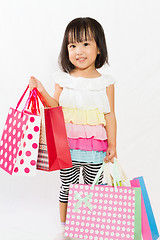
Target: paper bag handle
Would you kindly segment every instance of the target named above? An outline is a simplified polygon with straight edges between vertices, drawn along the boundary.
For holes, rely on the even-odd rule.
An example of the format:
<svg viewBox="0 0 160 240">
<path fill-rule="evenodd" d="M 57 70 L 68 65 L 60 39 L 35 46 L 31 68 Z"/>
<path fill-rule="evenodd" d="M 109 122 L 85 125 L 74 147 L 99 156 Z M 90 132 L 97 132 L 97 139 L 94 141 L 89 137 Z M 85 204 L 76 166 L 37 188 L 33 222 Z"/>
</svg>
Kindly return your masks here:
<svg viewBox="0 0 160 240">
<path fill-rule="evenodd" d="M 26 109 L 29 109 L 30 105 L 31 104 L 32 104 L 31 109 L 32 113 L 37 114 L 37 109 L 38 111 L 39 112 L 40 112 L 39 107 L 39 102 L 38 97 L 42 103 L 44 107 L 50 107 L 50 106 L 43 96 L 40 93 L 37 89 L 38 88 L 34 88 L 31 92 L 30 90 L 29 96 L 22 111 L 22 115 Z M 29 88 L 29 85 L 28 85 L 21 97 L 17 104 L 16 109 L 16 111 L 19 107 L 26 93 Z"/>
<path fill-rule="evenodd" d="M 114 157 L 114 161 L 113 166 L 114 167 L 113 172 L 113 176 L 111 177 L 110 171 L 109 168 L 109 163 L 107 163 L 103 162 L 103 163 L 97 174 L 91 187 L 92 190 L 96 184 L 97 185 L 102 172 L 104 171 L 105 178 L 108 185 L 110 186 L 114 185 L 116 191 L 117 189 L 117 185 L 120 186 L 120 182 L 121 182 L 123 186 L 130 186 L 130 183 L 119 162 L 116 157 L 115 159 Z M 113 181 L 112 182 L 112 177 L 113 177 Z"/>
<path fill-rule="evenodd" d="M 32 113 L 33 113 L 38 110 L 38 113 L 40 113 L 39 103 L 39 99 L 40 100 L 44 107 L 51 107 L 46 100 L 40 93 L 37 88 L 35 88 L 31 91 L 34 91 L 34 93 L 32 97 L 31 103 L 32 103 L 31 109 Z"/>
<path fill-rule="evenodd" d="M 21 103 L 26 93 L 29 88 L 29 85 L 28 85 L 21 97 L 17 104 L 16 109 L 17 110 Z"/>
</svg>

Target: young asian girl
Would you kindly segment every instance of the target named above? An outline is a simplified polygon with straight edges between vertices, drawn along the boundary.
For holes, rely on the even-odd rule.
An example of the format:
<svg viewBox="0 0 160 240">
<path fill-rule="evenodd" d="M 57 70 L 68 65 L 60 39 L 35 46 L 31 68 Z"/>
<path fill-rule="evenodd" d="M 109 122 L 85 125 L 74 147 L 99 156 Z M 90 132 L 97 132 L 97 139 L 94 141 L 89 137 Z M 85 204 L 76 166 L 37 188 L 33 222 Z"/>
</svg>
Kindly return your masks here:
<svg viewBox="0 0 160 240">
<path fill-rule="evenodd" d="M 100 74 L 97 70 L 107 63 L 108 65 L 108 55 L 104 31 L 99 22 L 91 18 L 87 17 L 85 18 L 77 18 L 73 20 L 67 25 L 64 36 L 60 54 L 59 61 L 62 71 L 59 71 L 54 74 L 55 85 L 55 89 L 53 97 L 49 95 L 39 80 L 34 77 L 31 77 L 29 83 L 31 90 L 36 87 L 47 101 L 51 107 L 62 106 L 66 127 L 73 167 L 66 169 L 60 169 L 60 175 L 61 185 L 59 199 L 60 213 L 60 217 L 62 228 L 62 232 L 53 239 L 57 240 L 66 240 L 70 238 L 64 237 L 64 229 L 66 218 L 67 207 L 69 188 L 69 184 L 79 183 L 80 172 L 80 168 L 82 168 L 82 175 L 85 184 L 92 184 L 97 173 L 101 166 L 103 161 L 108 162 L 109 161 L 113 162 L 113 158 L 116 157 L 116 120 L 114 106 L 114 80 L 109 74 Z M 102 174 L 98 184 L 102 183 L 103 176 Z"/>
</svg>

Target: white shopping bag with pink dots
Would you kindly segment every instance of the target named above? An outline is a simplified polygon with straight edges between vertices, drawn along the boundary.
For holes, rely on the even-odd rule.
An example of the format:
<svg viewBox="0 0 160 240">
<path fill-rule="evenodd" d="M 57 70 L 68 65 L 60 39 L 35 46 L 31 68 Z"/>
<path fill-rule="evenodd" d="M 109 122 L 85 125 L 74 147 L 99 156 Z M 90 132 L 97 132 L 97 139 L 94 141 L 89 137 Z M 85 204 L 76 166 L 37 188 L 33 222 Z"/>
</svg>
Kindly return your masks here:
<svg viewBox="0 0 160 240">
<path fill-rule="evenodd" d="M 14 166 L 13 173 L 17 175 L 35 175 L 36 173 L 36 168 L 38 153 L 39 140 L 40 120 L 40 116 L 32 115 L 28 115 L 28 120 L 26 123 L 25 129 L 22 135 L 22 136 L 19 149 L 18 148 L 18 153 L 16 159 L 15 165 Z"/>
<path fill-rule="evenodd" d="M 40 116 L 27 111 L 26 110 L 30 104 L 31 101 L 34 96 L 33 92 L 31 92 L 23 110 L 24 111 L 19 111 L 18 108 L 28 88 L 28 86 L 17 105 L 16 109 L 10 108 L 9 111 L 0 142 L 0 167 L 8 173 L 12 175 L 12 174 L 21 175 L 36 175 L 36 165 L 38 153 L 39 138 L 40 130 Z"/>
</svg>

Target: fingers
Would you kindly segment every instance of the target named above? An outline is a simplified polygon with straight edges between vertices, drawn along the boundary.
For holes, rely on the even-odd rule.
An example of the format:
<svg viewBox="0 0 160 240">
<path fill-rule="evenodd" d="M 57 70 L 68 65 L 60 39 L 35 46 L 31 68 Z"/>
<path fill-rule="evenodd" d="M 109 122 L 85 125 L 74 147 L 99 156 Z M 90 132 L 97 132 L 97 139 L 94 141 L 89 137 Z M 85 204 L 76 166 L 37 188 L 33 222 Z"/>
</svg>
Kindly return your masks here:
<svg viewBox="0 0 160 240">
<path fill-rule="evenodd" d="M 29 80 L 29 87 L 31 91 L 35 88 L 37 88 L 37 79 L 33 76 L 31 76 Z"/>
<path fill-rule="evenodd" d="M 115 152 L 113 152 L 109 150 L 107 150 L 106 156 L 106 160 L 107 160 L 111 161 L 114 156 L 115 156 Z"/>
<path fill-rule="evenodd" d="M 107 154 L 106 152 L 106 157 L 104 158 L 104 162 L 107 163 L 109 162 L 114 163 L 114 157 L 117 157 L 117 155 L 113 150 L 113 152 L 108 149 Z"/>
<path fill-rule="evenodd" d="M 110 163 L 108 162 L 114 163 L 114 158 L 110 159 L 109 160 L 106 156 L 104 159 L 105 164 L 106 163 Z"/>
<path fill-rule="evenodd" d="M 108 161 L 109 159 L 110 161 L 115 157 L 115 153 L 111 153 L 108 157 Z"/>
<path fill-rule="evenodd" d="M 104 160 L 105 163 L 109 163 L 111 161 L 106 158 L 108 157 L 105 157 Z"/>
</svg>

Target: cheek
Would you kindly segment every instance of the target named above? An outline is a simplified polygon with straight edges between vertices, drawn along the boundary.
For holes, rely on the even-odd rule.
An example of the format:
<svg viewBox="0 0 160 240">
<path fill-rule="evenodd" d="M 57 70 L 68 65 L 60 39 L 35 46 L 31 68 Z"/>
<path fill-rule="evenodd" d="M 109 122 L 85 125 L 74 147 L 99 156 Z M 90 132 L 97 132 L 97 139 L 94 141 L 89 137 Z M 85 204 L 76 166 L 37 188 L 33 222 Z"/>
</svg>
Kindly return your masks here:
<svg viewBox="0 0 160 240">
<path fill-rule="evenodd" d="M 69 51 L 68 53 L 69 55 L 69 60 L 72 61 L 75 59 L 75 56 L 73 51 Z"/>
<path fill-rule="evenodd" d="M 92 49 L 92 50 L 88 52 L 88 57 L 92 59 L 96 59 L 97 55 L 97 51 L 96 53 L 95 49 Z"/>
</svg>

